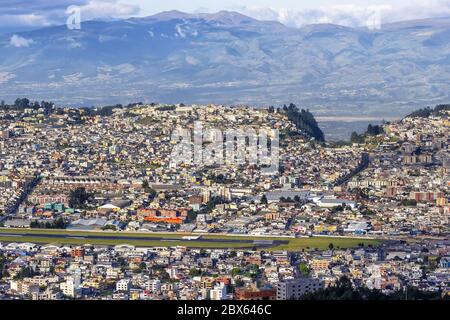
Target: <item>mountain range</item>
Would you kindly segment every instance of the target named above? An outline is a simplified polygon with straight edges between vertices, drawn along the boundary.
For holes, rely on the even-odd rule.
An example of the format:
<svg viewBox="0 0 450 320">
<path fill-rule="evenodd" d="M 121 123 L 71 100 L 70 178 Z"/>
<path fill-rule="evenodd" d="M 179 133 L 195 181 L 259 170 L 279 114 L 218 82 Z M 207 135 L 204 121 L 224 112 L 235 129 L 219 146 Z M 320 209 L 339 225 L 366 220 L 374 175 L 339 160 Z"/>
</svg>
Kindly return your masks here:
<svg viewBox="0 0 450 320">
<path fill-rule="evenodd" d="M 80 30 L 69 30 L 65 25 L 0 35 L 0 99 L 11 101 L 18 97 L 51 100 L 59 104 L 83 106 L 136 102 L 242 104 L 257 105 L 280 105 L 292 102 L 303 108 L 308 108 L 320 115 L 352 115 L 357 114 L 384 117 L 403 115 L 420 107 L 450 102 L 450 18 L 409 21 L 383 25 L 380 29 L 353 28 L 329 24 L 308 25 L 301 28 L 290 28 L 278 22 L 257 20 L 235 12 L 222 11 L 214 14 L 190 14 L 171 10 L 148 17 L 106 21 L 83 21 Z"/>
</svg>

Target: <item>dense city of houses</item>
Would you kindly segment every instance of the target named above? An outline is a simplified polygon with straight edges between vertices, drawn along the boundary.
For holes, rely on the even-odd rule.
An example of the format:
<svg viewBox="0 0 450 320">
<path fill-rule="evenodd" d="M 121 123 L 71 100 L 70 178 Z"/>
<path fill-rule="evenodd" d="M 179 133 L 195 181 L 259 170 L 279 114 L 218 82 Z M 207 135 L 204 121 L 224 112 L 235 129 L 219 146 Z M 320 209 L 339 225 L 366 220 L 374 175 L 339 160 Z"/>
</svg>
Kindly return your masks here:
<svg viewBox="0 0 450 320">
<path fill-rule="evenodd" d="M 357 287 L 361 285 L 387 293 L 394 292 L 411 285 L 425 291 L 440 292 L 444 295 L 449 294 L 449 276 L 450 258 L 449 241 L 427 243 L 427 248 L 419 244 L 392 244 L 379 247 L 362 247 L 349 250 L 335 249 L 294 253 L 285 251 L 266 252 L 223 249 L 191 249 L 184 247 L 163 247 L 141 248 L 128 245 L 106 246 L 73 246 L 53 244 L 39 246 L 31 243 L 10 243 L 1 245 L 2 264 L 7 264 L 7 271 L 2 272 L 0 298 L 5 299 L 32 299 L 37 300 L 74 299 L 105 299 L 158 300 L 162 299 L 183 300 L 205 299 L 220 300 L 276 300 L 299 299 L 304 295 L 333 284 L 344 275 L 349 276 Z"/>
<path fill-rule="evenodd" d="M 448 112 L 428 118 L 415 117 L 385 124 L 383 134 L 368 137 L 364 143 L 339 146 L 318 143 L 290 122 L 282 110 L 256 109 L 247 107 L 136 105 L 126 108 L 115 108 L 107 115 L 69 108 L 34 108 L 0 111 L 0 224 L 7 228 L 26 228 L 50 225 L 61 219 L 68 230 L 105 230 L 150 232 L 154 231 L 284 237 L 337 236 L 371 237 L 386 240 L 378 247 L 301 252 L 232 250 L 228 249 L 200 250 L 183 247 L 157 248 L 140 248 L 124 245 L 114 247 L 21 243 L 2 243 L 0 250 L 4 270 L 0 283 L 0 298 L 62 299 L 67 298 L 105 299 L 291 299 L 333 284 L 343 275 L 350 277 L 354 285 L 391 292 L 411 286 L 447 295 L 449 283 L 450 167 L 450 122 Z M 279 170 L 268 174 L 259 165 L 249 164 L 187 162 L 173 166 L 171 153 L 177 142 L 172 137 L 173 129 L 180 127 L 194 130 L 195 121 L 200 121 L 205 128 L 253 130 L 277 130 L 280 134 Z M 81 203 L 76 203 L 75 190 L 82 190 L 90 196 Z M 203 144 L 216 143 L 214 136 L 203 137 Z"/>
</svg>

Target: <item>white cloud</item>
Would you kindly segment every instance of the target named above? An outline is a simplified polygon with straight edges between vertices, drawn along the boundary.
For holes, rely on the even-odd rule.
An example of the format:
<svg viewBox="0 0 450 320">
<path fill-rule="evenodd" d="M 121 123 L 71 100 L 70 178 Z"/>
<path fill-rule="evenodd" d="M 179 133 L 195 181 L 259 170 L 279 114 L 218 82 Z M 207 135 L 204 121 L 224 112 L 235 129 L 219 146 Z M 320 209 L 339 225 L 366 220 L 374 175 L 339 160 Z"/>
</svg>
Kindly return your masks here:
<svg viewBox="0 0 450 320">
<path fill-rule="evenodd" d="M 25 14 L 4 16 L 3 18 L 7 18 L 6 19 L 10 16 L 11 20 L 15 20 L 22 25 L 33 26 L 39 25 L 40 26 L 46 26 L 50 25 L 50 23 L 48 19 L 44 16 L 39 14 L 31 13 L 33 14 Z"/>
<path fill-rule="evenodd" d="M 331 23 L 350 27 L 365 26 L 367 22 L 377 11 L 382 17 L 383 13 L 392 9 L 392 7 L 387 5 L 379 6 L 372 6 L 364 7 L 352 5 L 345 5 L 343 6 L 333 6 L 317 8 L 313 9 L 295 10 L 284 8 L 248 8 L 246 7 L 239 9 L 240 12 L 260 20 L 271 20 L 278 21 L 286 25 L 294 27 L 298 27 L 310 24 L 327 23 Z"/>
<path fill-rule="evenodd" d="M 193 65 L 197 65 L 201 64 L 201 61 L 191 56 L 186 56 L 185 60 L 186 60 L 187 63 Z"/>
<path fill-rule="evenodd" d="M 33 43 L 35 42 L 31 39 L 27 39 L 23 37 L 17 35 L 13 35 L 10 39 L 10 45 L 14 47 L 27 47 Z"/>
<path fill-rule="evenodd" d="M 78 6 L 82 11 L 82 21 L 90 20 L 112 18 L 126 18 L 139 15 L 140 9 L 139 5 L 131 4 L 127 3 L 128 0 L 61 0 L 62 1 L 46 0 L 21 1 L 20 6 L 11 5 L 11 3 L 19 1 L 10 0 L 5 3 L 0 0 L 0 32 L 16 32 L 54 25 L 61 25 L 65 24 L 67 19 L 70 15 L 68 8 L 71 6 Z"/>
<path fill-rule="evenodd" d="M 368 22 L 373 18 L 374 14 L 378 14 L 382 23 L 388 23 L 409 20 L 450 16 L 450 0 L 433 0 L 423 1 L 413 0 L 407 5 L 403 5 L 396 3 L 362 6 L 353 4 L 347 5 L 342 4 L 338 5 L 318 6 L 310 9 L 297 9 L 278 7 L 237 6 L 232 9 L 260 20 L 271 20 L 278 21 L 289 26 L 298 27 L 309 24 L 326 23 L 330 23 L 353 27 L 367 26 Z"/>
<path fill-rule="evenodd" d="M 38 14 L 29 14 L 7 15 L 0 15 L 0 28 L 6 29 L 7 28 L 21 27 L 24 28 L 36 27 L 36 28 L 40 27 L 44 27 L 48 26 L 52 24 L 45 16 Z"/>
<path fill-rule="evenodd" d="M 15 75 L 9 72 L 0 72 L 0 84 L 2 84 L 6 83 L 10 80 L 16 77 L 15 76 Z"/>
<path fill-rule="evenodd" d="M 145 14 L 153 14 L 159 11 L 175 9 L 192 12 L 214 12 L 225 9 L 237 11 L 258 19 L 279 21 L 287 25 L 296 27 L 316 23 L 334 23 L 354 27 L 367 25 L 367 21 L 372 17 L 374 9 L 381 9 L 380 14 L 381 22 L 385 23 L 424 18 L 450 16 L 450 0 L 400 0 L 396 1 L 388 0 L 373 0 L 369 1 L 355 0 L 322 0 L 315 2 L 295 0 L 247 0 L 241 1 L 244 5 L 235 0 L 204 0 L 184 1 L 180 0 L 162 1 L 116 0 L 64 0 L 59 1 L 45 0 L 21 1 L 23 0 L 2 0 L 0 6 L 0 31 L 19 32 L 20 28 L 27 29 L 65 23 L 68 16 L 66 9 L 70 4 L 77 5 L 81 8 L 81 15 L 82 21 L 98 19 L 117 18 L 128 18 L 132 16 L 141 16 Z M 10 4 L 20 2 L 20 6 Z M 377 5 L 368 5 L 372 3 Z"/>
<path fill-rule="evenodd" d="M 72 74 L 63 76 L 64 82 L 69 83 L 76 83 L 80 82 L 81 79 L 83 75 L 84 74 L 80 72 Z"/>
<path fill-rule="evenodd" d="M 392 8 L 394 9 L 385 13 L 385 19 L 390 22 L 396 21 L 400 21 L 418 19 L 440 17 L 446 17 L 450 16 L 450 0 L 429 0 L 425 1 L 413 0 L 407 6 Z"/>
<path fill-rule="evenodd" d="M 141 10 L 139 6 L 125 3 L 115 0 L 91 0 L 84 5 L 78 6 L 81 10 L 81 15 L 83 20 L 88 20 L 98 18 L 127 18 L 138 14 Z"/>
</svg>

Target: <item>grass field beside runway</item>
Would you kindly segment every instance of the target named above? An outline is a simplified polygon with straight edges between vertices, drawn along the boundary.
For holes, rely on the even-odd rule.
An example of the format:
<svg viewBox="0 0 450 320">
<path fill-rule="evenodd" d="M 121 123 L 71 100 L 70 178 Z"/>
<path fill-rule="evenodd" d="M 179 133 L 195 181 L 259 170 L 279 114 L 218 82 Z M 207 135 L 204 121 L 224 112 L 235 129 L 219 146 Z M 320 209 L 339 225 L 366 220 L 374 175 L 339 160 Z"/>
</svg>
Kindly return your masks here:
<svg viewBox="0 0 450 320">
<path fill-rule="evenodd" d="M 349 248 L 358 247 L 362 242 L 365 246 L 372 245 L 377 245 L 382 242 L 379 240 L 356 238 L 339 238 L 323 237 L 301 238 L 283 238 L 239 236 L 217 235 L 202 235 L 203 241 L 189 240 L 183 240 L 182 237 L 187 236 L 199 236 L 195 234 L 165 233 L 143 233 L 121 232 L 91 232 L 59 230 L 27 229 L 0 229 L 0 242 L 27 242 L 44 244 L 53 243 L 80 245 L 86 244 L 99 245 L 110 245 L 127 244 L 136 246 L 155 247 L 185 246 L 193 248 L 228 248 L 232 249 L 245 248 L 252 248 L 256 246 L 252 243 L 245 242 L 241 243 L 235 243 L 225 242 L 225 239 L 249 241 L 258 240 L 288 241 L 288 244 L 275 244 L 271 247 L 261 248 L 263 250 L 282 250 L 297 251 L 315 249 L 327 249 L 331 242 L 335 248 Z M 82 238 L 88 236 L 109 236 L 117 238 L 115 239 L 102 239 Z M 56 237 L 33 237 L 32 234 L 61 235 L 61 238 Z M 120 238 L 135 237 L 143 238 L 138 240 L 124 239 Z M 8 234 L 27 234 L 23 236 L 8 236 Z M 208 239 L 213 241 L 208 243 Z M 219 241 L 224 239 L 224 243 Z"/>
<path fill-rule="evenodd" d="M 306 251 L 310 250 L 317 249 L 321 250 L 328 249 L 330 244 L 333 244 L 333 247 L 343 249 L 350 248 L 354 248 L 358 247 L 362 243 L 365 247 L 370 245 L 375 246 L 381 244 L 381 240 L 366 239 L 356 238 L 342 238 L 320 237 L 313 237 L 311 238 L 301 238 L 289 239 L 289 243 L 285 245 L 279 245 L 273 248 L 277 250 L 298 251 L 304 250 Z"/>
</svg>

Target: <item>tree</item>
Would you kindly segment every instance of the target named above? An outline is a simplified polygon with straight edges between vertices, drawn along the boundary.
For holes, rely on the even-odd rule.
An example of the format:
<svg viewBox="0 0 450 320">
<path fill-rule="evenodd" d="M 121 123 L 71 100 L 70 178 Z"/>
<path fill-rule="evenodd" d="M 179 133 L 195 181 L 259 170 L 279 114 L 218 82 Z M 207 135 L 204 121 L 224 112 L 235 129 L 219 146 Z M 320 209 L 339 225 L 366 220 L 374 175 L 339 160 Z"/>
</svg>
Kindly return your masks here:
<svg viewBox="0 0 450 320">
<path fill-rule="evenodd" d="M 55 267 L 54 266 L 50 266 L 49 271 L 50 274 L 54 275 L 55 273 Z"/>
<path fill-rule="evenodd" d="M 40 222 L 36 220 L 31 221 L 30 226 L 30 228 L 34 228 L 57 229 L 64 229 L 66 228 L 66 224 L 63 218 L 60 217 L 58 218 L 52 222 L 49 221 L 45 222 Z"/>
<path fill-rule="evenodd" d="M 360 135 L 356 132 L 352 132 L 351 137 L 350 139 L 351 143 L 363 143 L 364 141 L 364 136 L 362 135 Z"/>
<path fill-rule="evenodd" d="M 402 290 L 398 290 L 391 294 L 385 294 L 379 290 L 373 289 L 372 290 L 363 286 L 354 288 L 351 281 L 347 276 L 342 276 L 336 283 L 336 284 L 312 293 L 307 294 L 300 298 L 303 300 L 401 300 L 405 298 L 405 294 Z M 417 288 L 407 287 L 408 299 L 413 300 L 437 300 L 441 299 L 441 292 L 429 292 L 421 291 Z"/>
<path fill-rule="evenodd" d="M 157 194 L 157 193 L 154 189 L 150 188 L 147 190 L 145 191 L 150 195 L 148 196 L 150 201 L 153 201 L 155 198 Z"/>
<path fill-rule="evenodd" d="M 192 210 L 190 210 L 187 215 L 186 222 L 188 223 L 196 221 L 197 216 L 197 212 L 196 212 Z"/>
<path fill-rule="evenodd" d="M 151 188 L 149 183 L 148 180 L 144 180 L 142 184 L 142 188 L 143 188 L 145 192 L 149 194 L 149 198 L 151 202 L 155 197 L 157 193 L 154 189 Z"/>
<path fill-rule="evenodd" d="M 201 274 L 201 270 L 195 268 L 191 268 L 193 269 L 190 269 L 189 273 L 189 277 L 194 278 L 192 277 L 200 276 Z"/>
<path fill-rule="evenodd" d="M 54 227 L 57 229 L 65 229 L 66 225 L 62 217 L 59 218 L 54 221 Z"/>
<path fill-rule="evenodd" d="M 211 198 L 206 205 L 206 213 L 209 213 L 213 211 L 217 204 L 223 204 L 224 202 L 224 200 L 220 197 L 214 197 L 216 196 L 212 197 Z"/>
<path fill-rule="evenodd" d="M 264 194 L 261 198 L 260 203 L 266 205 L 268 204 L 268 200 L 266 195 Z"/>
<path fill-rule="evenodd" d="M 2 253 L 0 256 L 0 279 L 2 279 L 4 270 L 6 265 L 6 259 L 4 255 Z"/>
<path fill-rule="evenodd" d="M 168 282 L 170 279 L 170 275 L 164 270 L 159 273 L 159 277 L 162 282 Z"/>
<path fill-rule="evenodd" d="M 70 207 L 75 209 L 83 207 L 90 198 L 91 194 L 87 192 L 85 188 L 81 187 L 71 191 L 70 193 L 69 204 Z"/>
<path fill-rule="evenodd" d="M 320 142 L 325 142 L 325 136 L 323 132 L 318 125 L 318 124 L 312 113 L 308 110 L 299 110 L 296 105 L 290 103 L 289 107 L 283 106 L 283 110 L 286 114 L 289 120 L 295 124 L 297 129 L 303 131 L 307 134 L 315 139 Z"/>
<path fill-rule="evenodd" d="M 34 276 L 38 274 L 30 267 L 22 267 L 21 269 L 14 277 L 15 280 L 18 280 L 26 278 L 34 277 Z"/>
<path fill-rule="evenodd" d="M 242 269 L 237 267 L 236 267 L 232 269 L 231 272 L 232 277 L 234 277 L 238 275 L 241 275 L 242 273 Z"/>
<path fill-rule="evenodd" d="M 366 134 L 367 135 L 371 136 L 375 136 L 383 133 L 384 131 L 382 126 L 378 125 L 373 125 L 369 124 Z"/>
<path fill-rule="evenodd" d="M 333 250 L 334 248 L 334 244 L 332 243 L 330 243 L 328 247 L 330 249 L 328 250 Z"/>
<path fill-rule="evenodd" d="M 438 105 L 433 109 L 429 106 L 423 109 L 418 110 L 414 112 L 407 116 L 407 118 L 417 118 L 419 117 L 424 118 L 428 118 L 433 115 L 438 115 L 443 111 L 449 111 L 450 109 L 450 105 L 446 104 L 442 105 Z"/>
<path fill-rule="evenodd" d="M 414 207 L 417 206 L 417 201 L 413 199 L 403 199 L 400 201 L 400 205 L 403 206 L 410 206 Z"/>
<path fill-rule="evenodd" d="M 123 268 L 124 268 L 128 266 L 128 263 L 126 259 L 122 257 L 118 257 L 117 261 L 122 269 Z"/>
<path fill-rule="evenodd" d="M 308 276 L 310 272 L 310 271 L 306 263 L 300 263 L 299 265 L 299 269 L 300 273 L 304 276 Z"/>
<path fill-rule="evenodd" d="M 104 226 L 100 229 L 105 230 L 111 230 L 116 231 L 117 229 L 117 227 L 113 224 L 108 224 Z"/>
<path fill-rule="evenodd" d="M 26 98 L 22 98 L 22 99 L 19 98 L 15 100 L 14 105 L 17 108 L 22 109 L 29 108 L 30 100 Z"/>
<path fill-rule="evenodd" d="M 143 271 L 147 269 L 147 266 L 145 262 L 141 262 L 139 265 L 139 269 Z"/>
<path fill-rule="evenodd" d="M 244 281 L 239 279 L 235 281 L 235 286 L 236 288 L 243 287 L 245 283 L 244 282 Z"/>
</svg>

